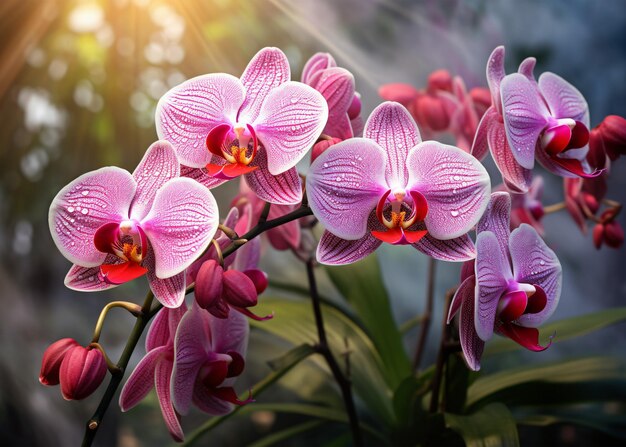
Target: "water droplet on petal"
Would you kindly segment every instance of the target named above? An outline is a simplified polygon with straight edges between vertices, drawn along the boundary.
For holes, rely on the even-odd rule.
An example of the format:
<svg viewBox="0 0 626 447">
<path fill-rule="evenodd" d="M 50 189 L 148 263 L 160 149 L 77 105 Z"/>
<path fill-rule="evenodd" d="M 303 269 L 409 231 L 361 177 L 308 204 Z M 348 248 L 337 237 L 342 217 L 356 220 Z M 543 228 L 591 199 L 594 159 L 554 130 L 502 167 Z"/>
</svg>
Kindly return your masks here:
<svg viewBox="0 0 626 447">
<path fill-rule="evenodd" d="M 292 104 L 296 104 L 299 100 L 299 98 L 297 97 L 292 97 L 290 101 L 291 101 Z"/>
<path fill-rule="evenodd" d="M 89 191 L 87 190 L 85 190 L 80 193 L 84 196 L 87 196 L 89 193 Z"/>
<path fill-rule="evenodd" d="M 71 213 L 75 212 L 74 211 L 74 207 L 70 206 L 68 208 L 67 206 L 67 211 Z"/>
<path fill-rule="evenodd" d="M 450 214 L 451 214 L 452 217 L 457 217 L 459 214 L 460 213 L 456 210 L 452 210 Z"/>
<path fill-rule="evenodd" d="M 81 211 L 82 214 L 85 215 L 89 213 L 87 212 L 89 212 L 87 208 L 83 208 Z"/>
</svg>

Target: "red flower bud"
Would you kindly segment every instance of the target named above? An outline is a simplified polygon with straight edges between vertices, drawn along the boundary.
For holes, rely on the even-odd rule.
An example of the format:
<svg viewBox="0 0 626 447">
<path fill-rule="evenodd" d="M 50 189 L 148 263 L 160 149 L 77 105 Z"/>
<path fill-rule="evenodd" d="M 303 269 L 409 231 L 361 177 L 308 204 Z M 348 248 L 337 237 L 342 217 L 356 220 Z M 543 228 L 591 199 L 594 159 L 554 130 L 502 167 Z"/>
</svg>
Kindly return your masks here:
<svg viewBox="0 0 626 447">
<path fill-rule="evenodd" d="M 313 162 L 316 158 L 333 145 L 338 143 L 342 141 L 342 140 L 338 138 L 333 137 L 331 138 L 322 140 L 316 143 L 313 147 L 311 154 L 311 162 Z"/>
<path fill-rule="evenodd" d="M 626 119 L 616 115 L 608 115 L 598 127 L 601 134 L 604 145 L 604 149 L 611 160 L 615 160 L 621 155 L 626 155 Z"/>
<path fill-rule="evenodd" d="M 245 274 L 236 270 L 229 270 L 224 273 L 223 290 L 223 297 L 227 302 L 233 306 L 243 308 L 254 306 L 257 304 L 258 295 L 254 282 Z"/>
<path fill-rule="evenodd" d="M 606 244 L 608 246 L 616 249 L 621 247 L 624 241 L 624 231 L 619 222 L 614 220 L 604 225 L 604 241 Z"/>
<path fill-rule="evenodd" d="M 393 83 L 391 84 L 386 84 L 380 87 L 378 92 L 382 99 L 389 101 L 395 101 L 400 103 L 406 107 L 413 101 L 418 94 L 418 90 L 414 87 L 408 84 L 400 83 Z"/>
<path fill-rule="evenodd" d="M 444 69 L 440 69 L 431 73 L 428 78 L 428 91 L 432 92 L 437 91 L 446 91 L 451 93 L 453 89 L 452 84 L 452 77 L 448 71 Z"/>
<path fill-rule="evenodd" d="M 348 117 L 351 121 L 359 116 L 361 111 L 362 105 L 360 97 L 361 96 L 356 93 L 355 94 L 352 101 L 352 102 L 347 111 Z"/>
<path fill-rule="evenodd" d="M 417 96 L 413 105 L 413 109 L 418 126 L 423 126 L 436 132 L 445 131 L 450 125 L 450 116 L 442 100 L 436 96 L 428 94 Z"/>
<path fill-rule="evenodd" d="M 40 383 L 44 385 L 51 386 L 59 384 L 59 373 L 62 362 L 68 350 L 78 344 L 74 339 L 68 338 L 64 338 L 53 343 L 44 352 L 39 378 Z"/>
<path fill-rule="evenodd" d="M 215 306 L 217 301 L 221 299 L 223 287 L 223 281 L 224 271 L 217 261 L 210 259 L 202 264 L 196 276 L 195 295 L 198 305 L 202 308 L 207 310 Z"/>
<path fill-rule="evenodd" d="M 95 348 L 85 347 L 77 345 L 68 350 L 61 364 L 59 376 L 62 394 L 65 400 L 80 400 L 85 398 L 94 392 L 102 382 L 107 372 L 107 366 L 104 356 L 100 350 Z"/>
<path fill-rule="evenodd" d="M 479 119 L 483 116 L 486 111 L 491 105 L 491 95 L 489 89 L 481 87 L 476 87 L 471 89 L 469 93 L 472 100 Z"/>
</svg>

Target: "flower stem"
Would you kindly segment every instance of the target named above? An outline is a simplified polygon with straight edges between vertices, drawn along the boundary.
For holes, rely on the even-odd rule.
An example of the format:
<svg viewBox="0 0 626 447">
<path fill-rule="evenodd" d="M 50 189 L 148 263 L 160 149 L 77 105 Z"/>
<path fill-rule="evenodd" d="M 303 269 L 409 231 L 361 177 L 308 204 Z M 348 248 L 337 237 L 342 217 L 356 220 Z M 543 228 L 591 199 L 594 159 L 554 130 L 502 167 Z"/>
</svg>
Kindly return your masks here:
<svg viewBox="0 0 626 447">
<path fill-rule="evenodd" d="M 147 295 L 141 308 L 141 312 L 137 315 L 137 319 L 124 349 L 116 365 L 119 369 L 117 372 L 113 372 L 108 386 L 94 414 L 88 422 L 86 428 L 82 444 L 83 447 L 91 446 L 103 418 L 123 378 L 125 369 L 136 346 L 150 318 L 150 310 L 154 296 L 151 290 Z"/>
<path fill-rule="evenodd" d="M 560 202 L 554 204 L 543 207 L 543 210 L 545 215 L 557 212 L 563 209 L 565 209 L 566 205 L 565 202 Z"/>
<path fill-rule="evenodd" d="M 433 258 L 429 258 L 427 287 L 426 296 L 426 307 L 421 319 L 420 332 L 413 362 L 413 370 L 416 371 L 419 369 L 430 327 L 434 299 L 434 295 L 436 271 L 436 260 Z"/>
<path fill-rule="evenodd" d="M 442 335 L 433 378 L 431 392 L 431 397 L 429 409 L 430 413 L 436 413 L 439 409 L 439 401 L 440 389 L 445 365 L 447 361 L 448 354 L 457 348 L 449 344 L 450 331 L 450 327 L 447 323 L 447 317 L 453 296 L 456 290 L 451 288 L 446 294 L 445 306 L 443 316 L 442 331 Z"/>
<path fill-rule="evenodd" d="M 102 328 L 107 315 L 110 310 L 116 307 L 124 308 L 129 312 L 136 317 L 140 315 L 143 309 L 138 305 L 134 303 L 121 301 L 114 301 L 107 304 L 102 310 L 97 321 L 92 339 L 92 343 L 97 343 L 99 340 Z"/>
<path fill-rule="evenodd" d="M 358 447 L 363 445 L 362 435 L 359 426 L 358 416 L 352 395 L 351 382 L 342 372 L 329 347 L 325 331 L 319 296 L 316 282 L 314 274 L 314 262 L 311 257 L 306 263 L 308 281 L 314 314 L 318 335 L 319 342 L 316 349 L 325 359 L 336 381 L 340 388 L 348 416 L 353 440 L 354 446 Z"/>
<path fill-rule="evenodd" d="M 262 224 L 266 222 L 270 211 L 271 205 L 271 203 L 267 202 L 266 202 L 263 209 L 261 214 L 257 223 L 257 225 Z"/>
</svg>

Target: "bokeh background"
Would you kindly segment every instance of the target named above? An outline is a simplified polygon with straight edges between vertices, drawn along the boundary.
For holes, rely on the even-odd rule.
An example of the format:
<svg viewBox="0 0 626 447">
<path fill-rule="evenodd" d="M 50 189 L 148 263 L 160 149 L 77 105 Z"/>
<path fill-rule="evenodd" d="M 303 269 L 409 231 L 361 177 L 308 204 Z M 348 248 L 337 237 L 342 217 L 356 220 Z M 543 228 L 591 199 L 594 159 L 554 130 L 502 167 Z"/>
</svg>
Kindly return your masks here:
<svg viewBox="0 0 626 447">
<path fill-rule="evenodd" d="M 0 444 L 5 445 L 78 445 L 85 423 L 98 403 L 99 393 L 82 402 L 64 402 L 57 388 L 44 388 L 36 380 L 44 347 L 63 336 L 87 343 L 101 307 L 112 299 L 141 301 L 147 285 L 141 280 L 103 294 L 83 294 L 63 288 L 63 278 L 70 264 L 57 252 L 49 234 L 47 218 L 49 204 L 58 190 L 81 173 L 112 164 L 132 171 L 148 145 L 156 139 L 153 119 L 156 102 L 168 89 L 190 77 L 210 72 L 241 73 L 250 57 L 264 46 L 279 46 L 287 55 L 296 81 L 307 58 L 319 50 L 331 52 L 340 65 L 352 71 L 363 100 L 365 117 L 380 101 L 376 89 L 385 82 L 407 82 L 423 87 L 429 72 L 442 67 L 462 76 L 470 87 L 485 85 L 484 66 L 490 51 L 500 43 L 507 46 L 507 69 L 511 72 L 526 55 L 538 57 L 537 72 L 552 70 L 569 80 L 588 98 L 593 126 L 608 114 L 626 115 L 626 9 L 622 0 L 492 1 L 291 0 L 175 0 L 4 0 L 0 1 L 0 368 Z M 594 249 L 589 236 L 583 237 L 565 212 L 545 218 L 547 239 L 565 266 L 562 301 L 553 319 L 623 305 L 626 298 L 625 250 Z M 414 250 L 385 246 L 379 255 L 398 323 L 408 320 L 423 309 L 426 259 Z M 171 443 L 153 398 L 124 416 L 114 404 L 99 435 L 99 445 L 148 446 Z M 625 328 L 623 324 L 573 342 L 557 343 L 544 354 L 507 357 L 500 362 L 539 361 L 594 352 L 624 356 Z M 274 424 L 287 423 L 267 413 L 258 419 L 238 418 L 213 433 L 214 445 L 245 445 Z M 242 389 L 266 373 L 265 361 L 277 357 L 285 350 L 261 333 L 253 332 L 248 370 L 240 383 Z M 120 353 L 132 324 L 131 317 L 114 310 L 106 322 L 102 341 L 115 359 Z M 268 251 L 262 263 L 271 276 L 301 284 L 305 277 L 291 254 Z M 563 429 L 522 433 L 522 440 L 580 446 L 585 435 Z M 459 266 L 439 264 L 435 322 L 440 320 L 443 292 L 457 282 Z M 626 199 L 626 161 L 615 162 L 609 184 L 609 197 L 622 202 Z M 285 377 L 285 385 L 270 392 L 273 401 L 290 398 L 290 390 L 307 382 L 306 368 Z M 546 176 L 546 204 L 559 202 L 563 193 L 560 179 Z M 426 361 L 433 361 L 439 325 L 434 323 Z M 226 186 L 216 192 L 224 209 L 235 190 Z M 183 425 L 190 428 L 199 425 L 207 416 L 195 412 Z M 416 336 L 415 330 L 406 337 L 407 350 L 413 350 Z M 495 371 L 500 365 L 490 358 L 483 367 Z M 490 164 L 494 186 L 501 180 Z M 141 347 L 131 362 L 134 366 L 144 351 Z"/>
</svg>

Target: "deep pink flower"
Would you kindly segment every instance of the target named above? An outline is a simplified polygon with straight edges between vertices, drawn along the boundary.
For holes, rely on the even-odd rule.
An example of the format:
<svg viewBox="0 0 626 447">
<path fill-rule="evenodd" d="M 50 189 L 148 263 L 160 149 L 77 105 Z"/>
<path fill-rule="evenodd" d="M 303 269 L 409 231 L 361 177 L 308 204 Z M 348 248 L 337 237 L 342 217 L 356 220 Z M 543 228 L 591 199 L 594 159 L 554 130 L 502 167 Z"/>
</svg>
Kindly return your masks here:
<svg viewBox="0 0 626 447">
<path fill-rule="evenodd" d="M 377 248 L 383 241 L 394 244 L 410 244 L 434 257 L 450 260 L 465 260 L 473 258 L 473 245 L 466 234 L 479 219 L 488 202 L 490 189 L 489 178 L 483 166 L 472 156 L 457 148 L 432 141 L 422 142 L 418 128 L 406 109 L 398 103 L 385 102 L 374 110 L 365 126 L 364 138 L 354 138 L 332 146 L 314 161 L 307 177 L 307 193 L 310 205 L 315 215 L 326 228 L 318 247 L 318 261 L 328 264 L 346 264 L 362 259 Z"/>
<path fill-rule="evenodd" d="M 460 341 L 465 359 L 470 369 L 478 371 L 485 342 L 491 338 L 494 332 L 512 339 L 529 350 L 540 351 L 548 348 L 539 344 L 537 327 L 551 316 L 559 301 L 561 289 L 561 267 L 557 257 L 531 226 L 524 224 L 511 232 L 509 218 L 511 206 L 510 194 L 496 191 L 492 196 L 489 206 L 477 226 L 476 257 L 474 275 L 464 274 L 465 278 L 458 289 L 451 304 L 448 321 L 452 319 L 456 313 L 460 313 L 459 324 Z"/>
<path fill-rule="evenodd" d="M 121 410 L 125 412 L 131 409 L 144 399 L 151 390 L 155 387 L 161 411 L 168 430 L 175 441 L 183 441 L 184 435 L 181 427 L 179 414 L 174 410 L 171 395 L 171 379 L 174 362 L 174 340 L 177 329 L 181 320 L 187 311 L 186 305 L 183 303 L 176 309 L 163 308 L 154 319 L 147 334 L 145 346 L 146 354 L 129 377 L 120 394 L 119 403 Z"/>
<path fill-rule="evenodd" d="M 147 273 L 150 286 L 157 299 L 166 307 L 178 307 L 184 298 L 185 280 L 183 272 L 208 245 L 217 228 L 218 222 L 217 204 L 211 193 L 201 185 L 189 178 L 179 178 L 179 164 L 173 149 L 167 141 L 160 141 L 151 145 L 132 175 L 125 170 L 115 167 L 107 167 L 84 174 L 62 189 L 53 200 L 49 214 L 50 229 L 54 241 L 63 255 L 74 264 L 64 282 L 69 288 L 82 291 L 95 291 L 111 288 Z"/>
<path fill-rule="evenodd" d="M 59 380 L 63 397 L 65 400 L 81 400 L 92 394 L 99 386 L 102 382 L 107 372 L 107 365 L 103 354 L 99 349 L 74 345 L 64 355 L 60 366 L 59 375 Z"/>
<path fill-rule="evenodd" d="M 338 67 L 333 57 L 328 53 L 316 53 L 305 63 L 302 74 L 302 82 L 309 85 L 322 94 L 328 105 L 328 121 L 322 133 L 342 140 L 356 136 L 360 136 L 362 131 L 361 106 L 360 96 L 355 90 L 354 76 L 348 70 Z"/>
<path fill-rule="evenodd" d="M 500 82 L 500 91 L 505 132 L 514 160 L 523 168 L 528 170 L 533 169 L 535 158 L 549 171 L 562 177 L 592 177 L 598 175 L 599 171 L 590 172 L 585 160 L 588 151 L 589 131 L 589 112 L 587 103 L 581 93 L 565 80 L 553 73 L 544 72 L 536 82 L 532 73 L 534 58 L 526 66 L 520 66 L 520 72 L 505 76 Z M 502 47 L 502 60 L 504 51 Z"/>
<path fill-rule="evenodd" d="M 79 344 L 74 339 L 68 338 L 64 338 L 53 343 L 46 349 L 43 356 L 41 369 L 40 371 L 39 380 L 43 385 L 52 386 L 59 384 L 59 373 L 62 361 L 69 350 Z"/>
<path fill-rule="evenodd" d="M 211 188 L 240 175 L 245 175 L 251 188 L 264 200 L 274 203 L 293 204 L 301 201 L 301 183 L 294 166 L 310 149 L 326 124 L 329 109 L 321 94 L 305 84 L 290 81 L 290 70 L 286 56 L 278 48 L 264 48 L 253 57 L 240 79 L 224 73 L 203 75 L 189 80 L 172 89 L 159 100 L 156 113 L 156 126 L 159 137 L 171 141 L 184 168 L 182 175 L 192 177 Z"/>
<path fill-rule="evenodd" d="M 209 312 L 202 309 L 194 302 L 191 310 L 185 314 L 176 332 L 174 365 L 171 382 L 172 402 L 177 412 L 184 415 L 189 411 L 192 403 L 201 410 L 210 414 L 224 414 L 230 412 L 233 404 L 242 405 L 253 400 L 240 401 L 232 386 L 244 368 L 244 359 L 247 347 L 249 327 L 246 317 L 236 312 L 230 313 L 227 319 L 214 318 Z"/>
</svg>

